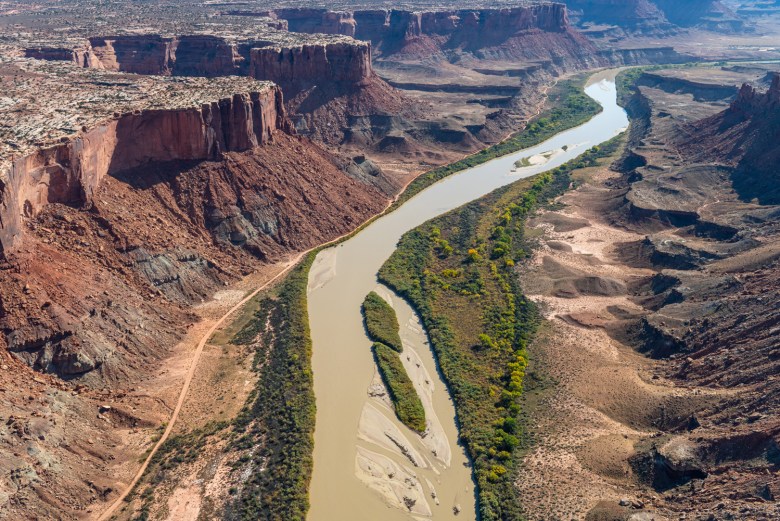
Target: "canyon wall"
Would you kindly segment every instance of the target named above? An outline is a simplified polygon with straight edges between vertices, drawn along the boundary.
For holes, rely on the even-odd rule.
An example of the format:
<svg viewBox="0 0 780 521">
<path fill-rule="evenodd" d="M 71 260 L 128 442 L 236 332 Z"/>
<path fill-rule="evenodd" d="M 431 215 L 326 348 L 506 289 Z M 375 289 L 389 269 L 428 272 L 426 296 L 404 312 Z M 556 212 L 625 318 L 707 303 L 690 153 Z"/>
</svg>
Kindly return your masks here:
<svg viewBox="0 0 780 521">
<path fill-rule="evenodd" d="M 696 138 L 682 143 L 682 148 L 694 158 L 713 157 L 734 168 L 731 179 L 735 189 L 743 200 L 755 200 L 763 204 L 780 204 L 780 173 L 777 166 L 780 162 L 780 144 L 776 138 L 780 133 L 780 73 L 775 73 L 770 88 L 763 92 L 748 84 L 743 85 L 737 96 L 728 109 L 693 125 Z"/>
<path fill-rule="evenodd" d="M 319 85 L 323 87 L 334 88 L 333 84 L 349 86 L 359 86 L 369 81 L 373 75 L 371 63 L 371 47 L 369 43 L 355 41 L 347 43 L 337 43 L 310 45 L 274 46 L 255 48 L 250 51 L 250 76 L 256 79 L 270 80 L 280 85 L 288 96 L 311 86 Z"/>
<path fill-rule="evenodd" d="M 281 84 L 287 96 L 292 97 L 299 91 L 320 84 L 328 84 L 331 89 L 337 86 L 343 91 L 358 87 L 372 78 L 371 47 L 369 43 L 346 38 L 298 43 L 280 43 L 272 39 L 232 42 L 220 37 L 208 35 L 185 35 L 174 37 L 164 37 L 157 35 L 130 35 L 110 37 L 92 37 L 84 46 L 72 50 L 48 47 L 26 49 L 27 57 L 39 59 L 72 61 L 81 67 L 153 75 L 216 77 L 233 75 L 248 76 Z"/>
<path fill-rule="evenodd" d="M 414 12 L 407 10 L 357 10 L 351 13 L 336 13 L 323 9 L 286 9 L 259 13 L 287 21 L 291 30 L 306 32 L 328 32 L 348 34 L 359 40 L 370 41 L 380 60 L 410 59 L 419 60 L 459 58 L 461 53 L 468 52 L 478 59 L 502 61 L 535 62 L 549 69 L 570 70 L 615 65 L 633 65 L 651 63 L 674 63 L 687 60 L 670 48 L 599 50 L 587 38 L 571 27 L 567 6 L 559 3 L 509 8 L 489 8 Z M 604 14 L 604 21 L 624 24 L 645 23 L 649 20 L 660 20 L 659 24 L 670 27 L 659 8 L 647 0 L 628 1 L 605 0 L 597 1 L 568 2 L 575 7 Z M 340 20 L 349 20 L 349 30 L 330 22 L 335 17 Z"/>
<path fill-rule="evenodd" d="M 22 217 L 34 217 L 47 203 L 88 204 L 104 177 L 152 162 L 180 160 L 199 160 L 219 158 L 223 152 L 247 150 L 270 141 L 275 130 L 288 129 L 280 89 L 274 86 L 260 92 L 242 93 L 198 107 L 178 110 L 149 110 L 120 115 L 93 128 L 86 129 L 73 138 L 49 148 L 44 148 L 14 160 L 0 178 L 0 253 L 7 252 L 18 245 L 23 229 L 21 225 Z"/>
<path fill-rule="evenodd" d="M 629 30 L 640 28 L 647 30 L 648 28 L 659 29 L 671 29 L 671 25 L 660 8 L 650 0 L 566 0 L 566 4 L 571 8 L 577 19 L 583 21 L 616 25 Z"/>
<path fill-rule="evenodd" d="M 263 13 L 287 21 L 290 31 L 313 33 L 345 34 L 361 40 L 369 41 L 384 54 L 396 53 L 419 39 L 436 39 L 436 45 L 445 48 L 462 47 L 471 50 L 498 45 L 524 32 L 535 31 L 564 33 L 569 30 L 566 8 L 564 4 L 541 4 L 523 7 L 496 9 L 450 10 L 419 12 L 404 10 L 358 10 L 350 13 L 329 11 L 325 9 L 283 9 Z"/>
<path fill-rule="evenodd" d="M 178 37 L 164 37 L 159 35 L 149 34 L 89 38 L 87 45 L 73 50 L 72 61 L 82 67 L 143 74 L 210 77 L 242 74 L 248 67 L 246 60 L 248 52 L 223 38 L 207 35 L 186 35 Z M 29 57 L 39 57 L 34 54 L 28 51 Z"/>
<path fill-rule="evenodd" d="M 288 25 L 288 29 L 293 32 L 333 34 L 344 35 L 354 37 L 356 34 L 356 28 L 357 24 L 352 13 L 341 11 L 331 11 L 320 9 L 300 9 L 293 8 L 289 9 L 280 9 L 273 12 L 268 12 L 267 14 L 286 21 Z"/>
<path fill-rule="evenodd" d="M 648 34 L 662 34 L 677 31 L 681 28 L 696 27 L 722 32 L 733 32 L 745 29 L 745 22 L 719 0 L 692 0 L 688 1 L 670 0 L 565 0 L 567 5 L 572 9 L 573 17 L 579 22 L 586 22 L 615 25 L 627 31 Z"/>
</svg>

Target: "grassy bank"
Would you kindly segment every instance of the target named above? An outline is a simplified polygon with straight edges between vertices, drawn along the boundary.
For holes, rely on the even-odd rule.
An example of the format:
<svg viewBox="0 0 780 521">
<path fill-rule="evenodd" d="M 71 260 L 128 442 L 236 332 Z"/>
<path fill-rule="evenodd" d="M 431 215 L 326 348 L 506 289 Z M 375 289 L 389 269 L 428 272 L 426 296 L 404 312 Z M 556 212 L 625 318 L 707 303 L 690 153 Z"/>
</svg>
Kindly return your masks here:
<svg viewBox="0 0 780 521">
<path fill-rule="evenodd" d="M 415 195 L 436 182 L 450 175 L 479 165 L 491 160 L 538 144 L 565 130 L 581 125 L 600 112 L 602 108 L 598 103 L 584 93 L 583 89 L 587 78 L 584 76 L 560 82 L 551 90 L 546 104 L 548 108 L 530 122 L 525 129 L 511 136 L 505 140 L 454 163 L 426 172 L 414 180 L 399 197 L 393 206 L 399 206 Z"/>
<path fill-rule="evenodd" d="M 381 375 L 391 397 L 398 418 L 411 429 L 421 433 L 425 431 L 426 425 L 424 408 L 411 380 L 402 364 L 397 352 L 391 348 L 379 342 L 374 342 L 372 350 Z"/>
<path fill-rule="evenodd" d="M 309 269 L 315 254 L 310 254 L 287 278 L 257 311 L 255 319 L 236 335 L 235 342 L 246 342 L 259 335 L 264 337 L 259 344 L 266 347 L 257 351 L 255 365 L 260 372 L 259 380 L 246 405 L 233 423 L 234 438 L 231 448 L 244 454 L 239 462 L 242 471 L 250 477 L 237 489 L 235 499 L 228 505 L 226 517 L 230 519 L 253 520 L 304 521 L 309 506 L 308 491 L 312 468 L 313 434 L 315 423 L 315 403 L 311 365 L 312 342 L 309 327 L 306 293 Z"/>
<path fill-rule="evenodd" d="M 371 339 L 393 349 L 399 353 L 403 352 L 403 348 L 399 332 L 399 324 L 394 309 L 382 298 L 376 293 L 372 291 L 366 297 L 363 303 L 362 308 L 366 329 Z"/>
<path fill-rule="evenodd" d="M 612 154 L 619 144 L 617 138 L 601 147 L 594 147 L 578 158 L 549 172 L 522 180 L 424 224 L 404 236 L 395 252 L 380 271 L 379 279 L 409 301 L 419 313 L 453 398 L 460 423 L 460 435 L 474 464 L 480 515 L 484 521 L 514 521 L 522 518 L 514 483 L 521 434 L 518 423 L 527 360 L 526 347 L 540 320 L 533 304 L 522 295 L 514 270 L 515 264 L 526 258 L 533 243 L 525 236 L 525 219 L 536 208 L 569 188 L 572 170 L 595 165 L 599 159 Z M 451 248 L 440 248 L 444 240 Z"/>
</svg>

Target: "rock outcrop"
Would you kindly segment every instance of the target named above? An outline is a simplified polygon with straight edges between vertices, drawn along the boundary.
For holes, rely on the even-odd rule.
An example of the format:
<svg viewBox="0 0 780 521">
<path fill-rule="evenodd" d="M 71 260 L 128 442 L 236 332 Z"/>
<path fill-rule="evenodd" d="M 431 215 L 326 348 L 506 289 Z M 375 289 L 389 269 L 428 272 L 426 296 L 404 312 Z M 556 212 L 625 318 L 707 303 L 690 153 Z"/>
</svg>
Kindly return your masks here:
<svg viewBox="0 0 780 521">
<path fill-rule="evenodd" d="M 142 74 L 180 77 L 210 77 L 245 76 L 273 82 L 282 87 L 290 116 L 298 123 L 297 130 L 301 133 L 321 140 L 329 144 L 340 144 L 344 137 L 343 128 L 352 115 L 401 114 L 412 102 L 400 100 L 401 95 L 375 74 L 372 68 L 372 43 L 341 36 L 313 37 L 280 33 L 269 33 L 265 39 L 235 40 L 209 35 L 188 35 L 173 37 L 154 35 L 133 35 L 91 38 L 88 43 L 75 49 L 48 47 L 34 47 L 26 49 L 26 56 L 39 59 L 71 61 L 85 68 Z M 315 111 L 327 112 L 327 121 L 311 116 Z"/>
<path fill-rule="evenodd" d="M 266 14 L 287 21 L 288 28 L 291 32 L 334 34 L 355 37 L 357 24 L 351 13 L 343 11 L 332 11 L 321 9 L 300 9 L 293 8 L 289 9 L 280 9 Z"/>
<path fill-rule="evenodd" d="M 126 35 L 90 38 L 85 45 L 72 49 L 53 47 L 35 47 L 26 49 L 26 56 L 37 59 L 72 61 L 82 67 L 122 72 L 153 75 L 212 77 L 236 75 L 271 81 L 288 88 L 304 89 L 317 84 L 338 84 L 344 89 L 354 88 L 372 77 L 371 44 L 347 38 L 326 38 L 322 39 L 290 38 L 283 32 L 276 38 L 232 41 L 218 36 L 197 34 L 168 37 L 153 34 L 145 35 Z"/>
<path fill-rule="evenodd" d="M 370 43 L 351 41 L 346 42 L 310 45 L 278 46 L 272 45 L 260 48 L 255 48 L 250 51 L 250 76 L 262 80 L 270 80 L 282 86 L 285 93 L 291 97 L 303 90 L 317 86 L 335 91 L 344 92 L 357 89 L 375 78 L 372 69 Z"/>
<path fill-rule="evenodd" d="M 611 65 L 633 65 L 651 63 L 677 63 L 685 60 L 671 48 L 612 49 L 600 50 L 570 25 L 567 6 L 559 3 L 530 5 L 521 7 L 424 11 L 394 10 L 359 10 L 349 13 L 329 11 L 325 9 L 285 9 L 255 14 L 288 21 L 291 31 L 349 34 L 357 39 L 371 42 L 380 62 L 412 60 L 461 60 L 465 52 L 478 60 L 517 61 L 528 64 L 527 68 L 539 67 L 555 71 Z M 651 20 L 660 20 L 667 28 L 671 26 L 665 19 L 660 9 L 646 0 L 627 2 L 605 0 L 601 9 L 609 21 L 623 25 L 645 23 Z M 353 32 L 327 22 L 334 19 L 348 20 Z M 594 2 L 579 2 L 586 5 Z"/>
<path fill-rule="evenodd" d="M 764 92 L 749 84 L 743 85 L 736 98 L 727 110 L 692 125 L 690 133 L 694 138 L 684 141 L 683 148 L 694 158 L 712 157 L 733 168 L 732 180 L 734 187 L 744 200 L 756 199 L 763 204 L 780 204 L 780 172 L 777 167 L 780 162 L 780 144 L 777 139 L 780 129 L 780 73 L 775 73 L 770 88 Z"/>
<path fill-rule="evenodd" d="M 270 141 L 275 131 L 288 128 L 279 87 L 270 86 L 262 91 L 241 93 L 197 107 L 168 110 L 146 110 L 121 115 L 90 128 L 85 128 L 75 136 L 51 147 L 43 148 L 14 160 L 0 178 L 0 253 L 12 250 L 19 242 L 22 232 L 21 219 L 35 217 L 46 204 L 55 203 L 78 205 L 91 203 L 93 195 L 105 177 L 151 162 L 216 159 L 227 151 L 245 151 Z"/>
<path fill-rule="evenodd" d="M 386 197 L 347 174 L 349 165 L 292 131 L 278 85 L 244 77 L 194 78 L 136 75 L 80 68 L 70 65 L 19 59 L 0 62 L 0 82 L 14 103 L 1 107 L 7 124 L 0 133 L 0 344 L 35 370 L 89 383 L 124 382 L 144 376 L 178 342 L 193 319 L 189 306 L 207 299 L 221 286 L 293 251 L 301 251 L 345 233 L 381 209 Z M 57 91 L 57 104 L 41 105 L 39 95 Z"/>
<path fill-rule="evenodd" d="M 617 25 L 627 30 L 669 30 L 673 28 L 662 11 L 652 0 L 565 0 L 567 5 L 571 8 L 578 21 L 592 23 Z"/>
<path fill-rule="evenodd" d="M 680 28 L 698 27 L 721 32 L 735 32 L 745 28 L 744 21 L 718 0 L 695 0 L 682 2 L 675 0 L 564 0 L 571 9 L 577 21 L 581 23 L 609 24 L 631 33 L 653 34 L 654 35 L 678 32 Z"/>
<path fill-rule="evenodd" d="M 428 58 L 458 49 L 462 51 L 478 53 L 485 49 L 494 49 L 488 53 L 501 54 L 507 57 L 540 58 L 550 59 L 553 55 L 578 54 L 573 44 L 584 47 L 584 51 L 591 50 L 590 43 L 570 29 L 565 4 L 537 4 L 523 7 L 428 11 L 390 10 L 357 10 L 350 13 L 329 11 L 325 9 L 283 9 L 264 13 L 287 21 L 291 31 L 347 34 L 361 40 L 370 41 L 381 56 L 397 54 Z M 533 38 L 524 46 L 517 39 L 527 37 L 540 39 L 539 34 L 556 35 L 543 41 L 547 48 L 534 44 Z"/>
</svg>

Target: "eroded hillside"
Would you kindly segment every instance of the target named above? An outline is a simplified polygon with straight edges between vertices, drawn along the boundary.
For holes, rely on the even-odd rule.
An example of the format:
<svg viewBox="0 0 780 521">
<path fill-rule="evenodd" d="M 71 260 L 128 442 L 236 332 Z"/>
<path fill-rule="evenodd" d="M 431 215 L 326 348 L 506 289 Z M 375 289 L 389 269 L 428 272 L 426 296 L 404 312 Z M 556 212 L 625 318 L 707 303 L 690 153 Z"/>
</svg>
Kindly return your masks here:
<svg viewBox="0 0 780 521">
<path fill-rule="evenodd" d="M 741 121 L 768 121 L 773 117 L 764 104 L 773 98 L 777 80 L 766 67 L 735 67 L 700 70 L 673 69 L 642 74 L 629 104 L 633 124 L 624 157 L 610 168 L 594 169 L 582 177 L 583 186 L 559 199 L 559 207 L 540 214 L 535 225 L 545 236 L 532 264 L 521 271 L 520 278 L 525 290 L 553 322 L 535 343 L 537 384 L 531 386 L 529 432 L 537 440 L 520 472 L 520 486 L 530 519 L 548 519 L 549 515 L 618 520 L 649 511 L 657 519 L 769 519 L 776 516 L 778 433 L 776 376 L 777 266 L 777 207 L 751 202 L 740 196 L 740 155 L 729 160 L 715 142 L 728 143 L 735 112 Z M 744 149 L 771 153 L 773 144 L 756 138 Z M 540 482 L 557 494 L 536 494 Z"/>
</svg>

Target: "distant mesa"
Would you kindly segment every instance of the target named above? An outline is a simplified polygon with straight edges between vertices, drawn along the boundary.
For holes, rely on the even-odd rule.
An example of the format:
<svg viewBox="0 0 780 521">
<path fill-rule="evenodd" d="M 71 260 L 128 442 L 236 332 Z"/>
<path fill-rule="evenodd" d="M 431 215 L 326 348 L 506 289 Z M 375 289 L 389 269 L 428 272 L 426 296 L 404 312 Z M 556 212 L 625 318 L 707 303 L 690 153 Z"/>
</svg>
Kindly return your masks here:
<svg viewBox="0 0 780 521">
<path fill-rule="evenodd" d="M 718 0 L 564 0 L 571 9 L 573 17 L 580 23 L 603 24 L 618 26 L 625 31 L 649 34 L 660 34 L 678 31 L 681 28 L 696 27 L 714 31 L 730 33 L 747 30 L 744 19 Z"/>
<path fill-rule="evenodd" d="M 90 37 L 82 46 L 73 49 L 52 47 L 34 47 L 26 49 L 26 56 L 38 59 L 71 61 L 82 67 L 150 75 L 193 76 L 209 77 L 237 75 L 272 81 L 282 86 L 288 96 L 324 81 L 340 84 L 347 88 L 352 84 L 367 81 L 372 75 L 370 44 L 349 38 L 290 38 L 283 32 L 282 37 L 256 40 L 236 40 L 210 35 L 186 35 L 167 37 L 155 34 Z"/>
</svg>

